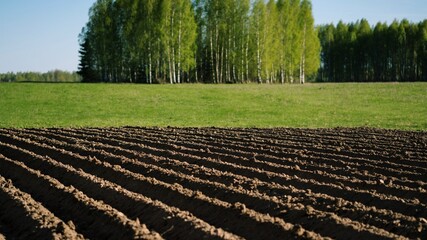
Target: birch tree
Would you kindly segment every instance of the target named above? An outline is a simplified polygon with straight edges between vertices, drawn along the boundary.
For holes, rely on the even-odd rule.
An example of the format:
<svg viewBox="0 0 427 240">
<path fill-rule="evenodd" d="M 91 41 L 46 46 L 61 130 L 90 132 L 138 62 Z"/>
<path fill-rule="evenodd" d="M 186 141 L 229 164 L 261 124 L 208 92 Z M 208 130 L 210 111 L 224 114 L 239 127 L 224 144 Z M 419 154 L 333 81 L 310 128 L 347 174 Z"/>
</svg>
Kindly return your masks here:
<svg viewBox="0 0 427 240">
<path fill-rule="evenodd" d="M 256 80 L 258 83 L 262 83 L 263 59 L 265 52 L 266 28 L 265 30 L 266 22 L 265 24 L 266 16 L 266 9 L 265 4 L 263 0 L 257 0 L 254 4 L 252 11 L 251 18 L 251 22 L 252 46 L 254 58 L 254 64 L 256 71 Z"/>
<path fill-rule="evenodd" d="M 298 20 L 298 16 L 300 5 L 298 0 L 278 0 L 277 4 L 279 24 L 279 39 L 281 47 L 279 50 L 280 52 L 280 75 L 281 83 L 289 82 L 294 83 L 295 72 L 298 68 L 301 57 L 300 53 L 301 49 L 300 39 L 301 31 L 299 28 Z"/>
<path fill-rule="evenodd" d="M 316 74 L 320 66 L 320 42 L 316 31 L 314 27 L 314 20 L 311 9 L 312 7 L 310 1 L 306 0 L 302 0 L 299 16 L 299 26 L 302 31 L 301 38 L 302 39 L 301 44 L 300 76 L 300 83 L 303 84 L 305 83 L 306 75 L 312 76 Z"/>
<path fill-rule="evenodd" d="M 290 0 L 259 0 L 255 1 L 247 0 L 119 0 L 97 0 L 90 10 L 89 20 L 80 38 L 81 48 L 81 66 L 87 70 L 89 65 L 97 81 L 112 82 L 138 82 L 147 83 L 162 82 L 177 83 L 198 81 L 220 83 L 228 82 L 232 83 L 249 81 L 266 82 L 291 82 L 298 75 L 304 79 L 310 69 L 315 69 L 316 41 L 312 41 L 314 30 L 312 21 L 310 0 Z"/>
<path fill-rule="evenodd" d="M 265 48 L 263 56 L 262 55 L 264 66 L 264 77 L 267 82 L 271 83 L 275 82 L 276 78 L 276 74 L 279 67 L 280 58 L 278 53 L 278 49 L 280 49 L 279 26 L 278 21 L 278 15 L 277 6 L 274 0 L 270 0 L 266 5 L 265 24 L 265 29 L 263 38 L 265 43 Z"/>
</svg>

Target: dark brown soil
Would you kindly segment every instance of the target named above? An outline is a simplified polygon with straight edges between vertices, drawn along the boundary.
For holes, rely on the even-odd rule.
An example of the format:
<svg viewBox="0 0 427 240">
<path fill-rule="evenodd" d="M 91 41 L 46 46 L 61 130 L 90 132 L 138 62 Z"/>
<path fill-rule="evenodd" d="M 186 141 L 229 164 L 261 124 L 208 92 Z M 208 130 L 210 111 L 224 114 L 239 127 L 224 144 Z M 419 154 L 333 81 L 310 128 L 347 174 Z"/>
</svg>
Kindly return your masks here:
<svg viewBox="0 0 427 240">
<path fill-rule="evenodd" d="M 325 239 L 427 239 L 427 133 L 369 129 L 233 129 L 211 128 L 124 128 L 47 129 L 0 129 L 0 239 L 40 238 L 45 239 L 236 239 Z"/>
</svg>

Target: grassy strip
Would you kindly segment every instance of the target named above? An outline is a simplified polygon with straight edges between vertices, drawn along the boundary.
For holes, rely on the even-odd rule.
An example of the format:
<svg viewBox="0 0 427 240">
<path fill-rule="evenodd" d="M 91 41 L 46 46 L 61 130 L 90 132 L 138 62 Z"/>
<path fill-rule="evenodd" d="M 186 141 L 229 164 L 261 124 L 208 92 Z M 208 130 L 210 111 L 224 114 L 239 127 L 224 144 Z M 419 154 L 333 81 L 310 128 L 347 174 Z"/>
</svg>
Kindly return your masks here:
<svg viewBox="0 0 427 240">
<path fill-rule="evenodd" d="M 337 127 L 353 127 L 364 126 L 380 128 L 419 130 L 427 130 L 427 83 L 374 83 L 360 84 L 354 83 L 336 84 L 278 85 L 204 85 L 200 84 L 184 85 L 76 84 L 9 83 L 0 85 L 0 128 L 45 127 L 75 127 L 94 126 L 98 127 L 117 126 L 168 126 L 189 127 L 206 126 L 229 127 L 305 127 L 314 128 Z"/>
</svg>

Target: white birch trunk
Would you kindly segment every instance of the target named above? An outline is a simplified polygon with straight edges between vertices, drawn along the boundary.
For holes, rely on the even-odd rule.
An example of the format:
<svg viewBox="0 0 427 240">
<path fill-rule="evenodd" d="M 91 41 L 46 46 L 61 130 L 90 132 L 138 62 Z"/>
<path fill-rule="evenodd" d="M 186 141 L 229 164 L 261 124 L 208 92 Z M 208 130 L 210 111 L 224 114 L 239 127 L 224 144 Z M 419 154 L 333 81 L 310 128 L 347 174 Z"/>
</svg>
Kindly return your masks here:
<svg viewBox="0 0 427 240">
<path fill-rule="evenodd" d="M 151 84 L 152 82 L 152 55 L 151 50 L 152 52 L 151 47 L 151 40 L 149 44 L 149 50 L 148 48 L 149 54 L 149 62 L 148 77 L 148 83 Z"/>
<path fill-rule="evenodd" d="M 174 35 L 174 22 L 175 12 L 173 9 L 171 16 L 171 38 L 170 42 L 172 51 L 171 58 L 171 65 L 172 79 L 172 83 L 176 83 L 176 79 L 175 66 L 176 62 L 175 59 L 175 52 Z"/>
<path fill-rule="evenodd" d="M 178 40 L 178 54 L 177 71 L 177 83 L 181 83 L 181 48 L 182 30 L 182 20 L 180 17 L 179 22 Z"/>
<path fill-rule="evenodd" d="M 304 24 L 303 41 L 303 47 L 301 59 L 300 74 L 300 83 L 303 84 L 305 83 L 305 70 L 306 46 L 306 23 Z"/>
<path fill-rule="evenodd" d="M 260 34 L 258 28 L 257 30 L 256 36 L 257 40 L 256 38 L 257 44 L 257 79 L 258 83 L 261 83 L 261 67 L 262 61 L 261 63 L 260 48 Z"/>
<path fill-rule="evenodd" d="M 173 84 L 173 78 L 172 69 L 173 69 L 172 65 L 171 56 L 170 49 L 168 50 L 169 54 L 168 59 L 169 70 L 169 74 L 170 84 Z"/>
<path fill-rule="evenodd" d="M 214 55 L 213 50 L 213 44 L 212 33 L 210 36 L 210 41 L 211 57 L 211 65 L 212 71 L 211 69 L 212 73 L 212 79 L 216 84 L 215 71 Z"/>
<path fill-rule="evenodd" d="M 198 64 L 197 53 L 196 53 L 194 58 L 195 60 L 196 65 L 195 66 L 195 80 L 197 84 L 199 82 L 198 77 Z"/>
<path fill-rule="evenodd" d="M 239 80 L 242 82 L 244 81 L 245 65 L 244 61 L 245 51 L 244 41 L 242 37 L 241 42 L 241 60 L 240 75 L 241 79 Z M 241 26 L 244 27 L 244 26 L 245 25 Z"/>
</svg>

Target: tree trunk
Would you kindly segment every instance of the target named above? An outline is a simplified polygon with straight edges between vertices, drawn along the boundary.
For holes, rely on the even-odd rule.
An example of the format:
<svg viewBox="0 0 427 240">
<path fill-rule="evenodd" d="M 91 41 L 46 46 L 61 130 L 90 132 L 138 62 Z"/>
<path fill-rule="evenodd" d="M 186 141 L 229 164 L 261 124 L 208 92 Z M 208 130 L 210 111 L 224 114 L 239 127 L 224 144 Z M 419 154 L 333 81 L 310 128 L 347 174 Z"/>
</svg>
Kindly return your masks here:
<svg viewBox="0 0 427 240">
<path fill-rule="evenodd" d="M 171 58 L 171 65 L 172 79 L 172 83 L 176 83 L 176 74 L 175 69 L 176 65 L 175 54 L 174 34 L 174 25 L 175 11 L 172 11 L 171 18 L 171 38 L 170 42 L 172 51 Z"/>
<path fill-rule="evenodd" d="M 148 77 L 148 83 L 151 84 L 152 82 L 152 59 L 151 40 L 149 43 L 149 50 L 148 48 L 149 54 L 149 62 Z"/>
<path fill-rule="evenodd" d="M 248 31 L 246 42 L 245 57 L 246 67 L 245 65 L 246 69 L 245 70 L 246 74 L 246 78 L 243 80 L 247 82 L 249 79 L 249 59 L 248 61 L 249 57 L 249 42 L 250 36 L 249 38 L 249 33 Z"/>
<path fill-rule="evenodd" d="M 306 52 L 306 24 L 304 24 L 303 41 L 303 47 L 301 59 L 300 74 L 300 83 L 303 84 L 305 83 L 305 70 Z"/>
<path fill-rule="evenodd" d="M 221 79 L 220 72 L 220 59 L 221 55 L 219 43 L 219 33 L 217 27 L 215 31 L 215 37 L 216 41 L 215 43 L 216 47 L 215 53 L 216 57 L 215 59 L 216 67 L 215 65 L 216 73 L 216 83 L 220 83 Z"/>
<path fill-rule="evenodd" d="M 245 64 L 244 60 L 245 52 L 244 40 L 242 37 L 241 42 L 241 58 L 240 75 L 241 79 L 240 80 L 242 83 L 244 80 Z"/>
<path fill-rule="evenodd" d="M 168 47 L 168 60 L 169 70 L 169 74 L 170 84 L 173 84 L 173 69 L 172 65 L 171 54 L 170 47 Z"/>
<path fill-rule="evenodd" d="M 177 71 L 177 83 L 181 83 L 181 48 L 182 30 L 182 22 L 181 17 L 179 21 L 178 39 L 178 54 Z"/>
<path fill-rule="evenodd" d="M 262 82 L 261 77 L 261 66 L 262 62 L 261 58 L 260 41 L 260 34 L 258 29 L 257 32 L 256 36 L 257 46 L 257 82 L 260 83 Z"/>
<path fill-rule="evenodd" d="M 285 82 L 285 74 L 284 61 L 284 57 L 283 52 L 282 52 L 281 51 L 280 58 L 280 78 L 281 84 L 284 84 Z M 283 51 L 283 48 L 282 50 Z"/>
<path fill-rule="evenodd" d="M 196 65 L 195 66 L 195 81 L 196 83 L 200 82 L 198 80 L 198 63 L 197 52 L 195 55 L 195 59 L 194 57 Z"/>
<path fill-rule="evenodd" d="M 211 66 L 212 70 L 211 68 L 212 74 L 212 80 L 214 83 L 218 83 L 216 82 L 215 71 L 214 55 L 213 48 L 213 44 L 212 33 L 210 36 L 210 41 L 211 57 Z"/>
<path fill-rule="evenodd" d="M 225 46 L 221 45 L 220 58 L 219 67 L 220 71 L 219 72 L 219 79 L 220 83 L 223 83 L 224 79 L 223 74 L 224 76 L 224 58 L 225 52 L 224 47 Z"/>
</svg>

